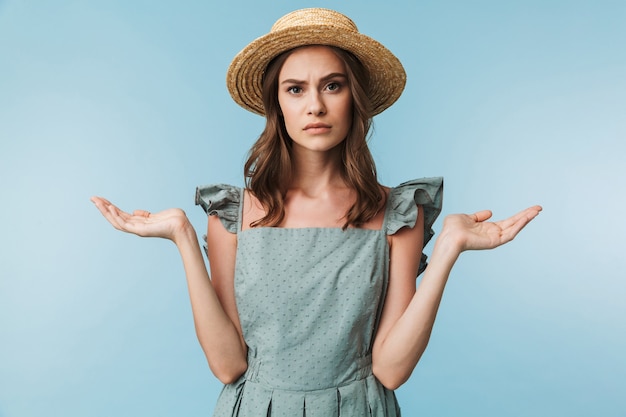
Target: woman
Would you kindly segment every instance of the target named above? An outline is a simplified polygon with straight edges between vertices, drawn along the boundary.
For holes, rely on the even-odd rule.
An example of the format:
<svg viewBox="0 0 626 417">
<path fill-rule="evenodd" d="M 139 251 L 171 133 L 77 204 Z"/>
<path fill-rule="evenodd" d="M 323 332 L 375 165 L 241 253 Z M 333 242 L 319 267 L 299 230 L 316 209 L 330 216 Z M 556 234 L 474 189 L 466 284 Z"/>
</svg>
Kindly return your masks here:
<svg viewBox="0 0 626 417">
<path fill-rule="evenodd" d="M 427 267 L 421 250 L 433 235 L 431 227 L 441 208 L 442 181 L 438 178 L 410 181 L 392 189 L 378 184 L 374 164 L 365 142 L 372 117 L 393 104 L 404 88 L 405 72 L 395 56 L 376 41 L 359 33 L 350 19 L 334 11 L 308 8 L 287 15 L 276 22 L 270 33 L 254 41 L 238 54 L 228 71 L 227 83 L 233 99 L 245 108 L 266 116 L 266 128 L 251 150 L 245 169 L 247 188 L 219 185 L 198 188 L 196 201 L 209 215 L 206 243 L 211 279 L 207 272 L 195 232 L 182 210 L 172 209 L 154 214 L 140 209 L 129 215 L 100 197 L 92 200 L 115 228 L 142 236 L 155 236 L 173 240 L 180 252 L 186 273 L 197 335 L 213 373 L 225 384 L 214 415 L 218 416 L 400 416 L 393 390 L 407 380 L 426 347 L 447 278 L 459 254 L 466 250 L 494 248 L 511 240 L 542 209 L 535 205 L 504 221 L 489 223 L 490 212 L 447 216 Z M 415 277 L 424 270 L 424 275 L 417 290 Z"/>
</svg>

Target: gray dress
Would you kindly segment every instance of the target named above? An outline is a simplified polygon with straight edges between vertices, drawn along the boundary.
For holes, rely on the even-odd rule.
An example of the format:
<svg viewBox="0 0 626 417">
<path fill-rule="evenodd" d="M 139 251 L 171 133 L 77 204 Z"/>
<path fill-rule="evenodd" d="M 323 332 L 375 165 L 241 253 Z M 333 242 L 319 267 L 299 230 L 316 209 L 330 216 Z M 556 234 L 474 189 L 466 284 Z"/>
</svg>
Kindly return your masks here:
<svg viewBox="0 0 626 417">
<path fill-rule="evenodd" d="M 403 227 L 414 227 L 417 215 L 417 204 L 424 207 L 425 245 L 433 235 L 431 227 L 441 209 L 442 193 L 442 178 L 427 178 L 404 183 L 390 190 L 383 225 L 380 230 L 327 228 L 294 228 L 260 227 L 241 231 L 242 189 L 227 185 L 215 185 L 197 188 L 196 202 L 210 215 L 217 215 L 228 231 L 237 234 L 237 250 L 235 274 L 235 296 L 244 338 L 248 346 L 248 369 L 237 382 L 224 386 L 213 416 L 262 417 L 328 417 L 401 416 L 394 393 L 381 385 L 371 371 L 371 350 L 387 287 L 389 266 L 389 251 L 387 237 Z M 422 253 L 420 272 L 425 268 L 425 257 Z"/>
</svg>

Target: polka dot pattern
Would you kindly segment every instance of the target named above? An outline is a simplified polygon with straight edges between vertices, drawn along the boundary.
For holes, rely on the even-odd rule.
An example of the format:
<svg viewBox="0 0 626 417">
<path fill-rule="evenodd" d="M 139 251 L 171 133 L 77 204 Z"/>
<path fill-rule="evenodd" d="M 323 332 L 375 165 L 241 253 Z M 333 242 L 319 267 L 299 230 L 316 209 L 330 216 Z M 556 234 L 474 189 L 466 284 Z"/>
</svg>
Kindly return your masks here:
<svg viewBox="0 0 626 417">
<path fill-rule="evenodd" d="M 441 179 L 428 179 L 409 182 L 391 189 L 382 230 L 326 228 L 283 228 L 263 227 L 240 231 L 241 189 L 224 185 L 198 188 L 198 202 L 209 214 L 218 215 L 229 231 L 239 233 L 235 274 L 236 300 L 244 337 L 249 347 L 248 370 L 240 380 L 225 387 L 219 399 L 215 416 L 230 415 L 242 417 L 335 415 L 346 416 L 400 416 L 394 394 L 380 385 L 371 372 L 371 348 L 388 281 L 389 255 L 386 236 L 406 226 L 413 227 L 417 216 L 417 204 L 424 205 L 427 234 L 441 208 Z"/>
</svg>

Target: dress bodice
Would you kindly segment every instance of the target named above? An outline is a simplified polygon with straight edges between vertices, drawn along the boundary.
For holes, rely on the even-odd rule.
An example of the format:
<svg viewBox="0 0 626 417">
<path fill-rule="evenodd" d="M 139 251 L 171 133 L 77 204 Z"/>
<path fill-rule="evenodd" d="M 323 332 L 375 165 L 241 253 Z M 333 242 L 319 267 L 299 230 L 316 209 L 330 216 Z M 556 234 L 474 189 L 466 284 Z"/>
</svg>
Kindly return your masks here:
<svg viewBox="0 0 626 417">
<path fill-rule="evenodd" d="M 244 193 L 242 189 L 227 185 L 217 185 L 198 188 L 196 200 L 209 215 L 217 215 L 229 232 L 237 234 L 237 252 L 234 278 L 236 303 L 244 338 L 248 346 L 248 372 L 237 382 L 224 388 L 215 415 L 259 416 L 274 415 L 301 415 L 300 411 L 315 404 L 316 415 L 363 416 L 353 404 L 366 404 L 373 416 L 392 416 L 400 414 L 393 393 L 383 388 L 371 373 L 371 350 L 389 279 L 389 250 L 387 237 L 404 227 L 415 227 L 419 205 L 424 207 L 424 246 L 433 235 L 432 225 L 441 209 L 442 180 L 438 178 L 411 181 L 391 189 L 388 196 L 383 224 L 380 230 L 353 228 L 295 228 L 261 227 L 241 231 L 241 212 Z M 422 260 L 420 272 L 425 268 L 426 256 L 416 253 Z"/>
</svg>

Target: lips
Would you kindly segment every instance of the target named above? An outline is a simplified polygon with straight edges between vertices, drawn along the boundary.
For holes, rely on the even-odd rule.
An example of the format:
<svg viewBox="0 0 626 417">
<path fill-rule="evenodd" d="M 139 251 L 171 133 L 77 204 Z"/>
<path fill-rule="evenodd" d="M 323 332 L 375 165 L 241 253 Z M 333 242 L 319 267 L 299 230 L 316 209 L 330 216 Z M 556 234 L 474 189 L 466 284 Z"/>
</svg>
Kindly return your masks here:
<svg viewBox="0 0 626 417">
<path fill-rule="evenodd" d="M 327 129 L 331 128 L 331 126 L 327 124 L 321 123 L 312 123 L 307 125 L 306 125 L 304 129 L 302 130 L 310 130 L 323 129 Z"/>
</svg>

